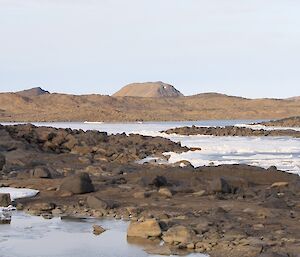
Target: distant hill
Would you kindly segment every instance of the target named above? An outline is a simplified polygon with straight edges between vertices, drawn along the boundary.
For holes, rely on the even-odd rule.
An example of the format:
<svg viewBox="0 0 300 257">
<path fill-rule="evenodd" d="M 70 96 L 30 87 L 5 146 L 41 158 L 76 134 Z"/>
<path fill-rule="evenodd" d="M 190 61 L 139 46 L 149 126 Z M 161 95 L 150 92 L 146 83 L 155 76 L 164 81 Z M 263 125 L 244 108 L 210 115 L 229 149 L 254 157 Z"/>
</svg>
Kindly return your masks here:
<svg viewBox="0 0 300 257">
<path fill-rule="evenodd" d="M 156 89 L 166 86 L 167 92 L 174 92 L 175 96 L 183 96 L 178 90 L 173 91 L 172 86 L 159 82 L 154 86 L 150 83 L 151 92 L 141 91 L 145 97 L 116 97 L 93 94 L 91 95 L 70 95 L 66 94 L 50 93 L 42 89 L 33 89 L 15 93 L 0 93 L 0 121 L 26 121 L 30 122 L 39 121 L 103 121 L 107 122 L 114 121 L 122 122 L 137 121 L 152 121 L 205 120 L 248 119 L 259 120 L 280 119 L 295 116 L 299 116 L 300 110 L 300 101 L 293 101 L 286 99 L 250 99 L 232 96 L 216 93 L 204 93 L 192 96 L 178 97 L 172 97 L 173 94 L 166 94 L 170 97 L 164 97 L 164 92 L 154 90 L 155 94 L 153 94 L 153 88 Z M 145 85 L 143 82 L 142 85 L 138 84 L 135 88 Z M 134 94 L 141 96 L 140 92 Z M 121 95 L 127 95 L 126 92 Z"/>
<path fill-rule="evenodd" d="M 300 101 L 300 96 L 298 96 L 294 97 L 288 98 L 288 100 Z"/>
<path fill-rule="evenodd" d="M 180 97 L 184 95 L 173 86 L 159 81 L 159 82 L 134 83 L 128 85 L 124 87 L 113 95 L 115 97 L 151 97 L 155 98 L 168 97 Z"/>
<path fill-rule="evenodd" d="M 39 87 L 35 87 L 33 88 L 21 91 L 16 92 L 16 94 L 17 94 L 24 97 L 29 97 L 29 98 L 42 95 L 46 94 L 50 94 L 50 92 L 43 89 Z"/>
</svg>

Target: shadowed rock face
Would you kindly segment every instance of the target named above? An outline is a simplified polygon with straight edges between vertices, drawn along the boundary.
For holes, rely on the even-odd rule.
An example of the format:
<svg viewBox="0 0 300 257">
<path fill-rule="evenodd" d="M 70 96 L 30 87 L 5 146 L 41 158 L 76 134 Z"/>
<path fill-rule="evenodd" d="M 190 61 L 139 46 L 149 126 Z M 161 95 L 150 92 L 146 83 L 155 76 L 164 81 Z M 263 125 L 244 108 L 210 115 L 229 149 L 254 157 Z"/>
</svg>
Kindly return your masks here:
<svg viewBox="0 0 300 257">
<path fill-rule="evenodd" d="M 121 97 L 129 96 L 132 97 L 180 97 L 184 95 L 176 89 L 176 88 L 171 85 L 161 82 L 148 82 L 146 83 L 133 83 L 128 85 L 124 87 L 119 91 L 112 96 Z"/>
<path fill-rule="evenodd" d="M 17 94 L 24 97 L 33 97 L 45 94 L 50 94 L 49 91 L 47 91 L 39 87 L 35 87 L 30 89 L 17 92 L 15 93 Z"/>
</svg>

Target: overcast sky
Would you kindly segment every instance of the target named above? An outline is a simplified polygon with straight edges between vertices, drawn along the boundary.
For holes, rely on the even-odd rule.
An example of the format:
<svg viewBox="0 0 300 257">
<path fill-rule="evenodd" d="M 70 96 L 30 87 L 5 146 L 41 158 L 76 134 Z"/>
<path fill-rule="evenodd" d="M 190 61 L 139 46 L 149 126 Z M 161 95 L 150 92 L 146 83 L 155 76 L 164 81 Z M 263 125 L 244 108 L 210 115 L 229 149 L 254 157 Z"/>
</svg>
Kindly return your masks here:
<svg viewBox="0 0 300 257">
<path fill-rule="evenodd" d="M 91 93 L 110 94 L 126 84 L 133 82 L 154 81 L 162 81 L 172 84 L 186 95 L 204 92 L 218 92 L 249 97 L 288 97 L 300 94 L 300 0 L 137 0 L 0 0 L 0 91 L 14 91 L 32 87 L 40 86 L 52 92 L 63 92 L 76 94 Z"/>
</svg>

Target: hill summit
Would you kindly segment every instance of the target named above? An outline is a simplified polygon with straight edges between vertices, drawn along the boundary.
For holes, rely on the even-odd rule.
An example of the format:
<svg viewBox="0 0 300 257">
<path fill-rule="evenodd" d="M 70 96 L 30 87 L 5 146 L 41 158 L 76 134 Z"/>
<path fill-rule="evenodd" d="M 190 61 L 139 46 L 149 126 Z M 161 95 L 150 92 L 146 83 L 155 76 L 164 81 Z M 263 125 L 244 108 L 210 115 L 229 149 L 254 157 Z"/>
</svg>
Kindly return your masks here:
<svg viewBox="0 0 300 257">
<path fill-rule="evenodd" d="M 35 87 L 33 88 L 21 91 L 16 92 L 16 94 L 20 95 L 24 97 L 33 97 L 45 94 L 49 94 L 49 91 L 47 91 L 39 87 Z"/>
<path fill-rule="evenodd" d="M 115 97 L 123 97 L 127 96 L 136 97 L 152 97 L 156 98 L 169 97 L 181 97 L 184 95 L 173 86 L 159 81 L 157 82 L 156 82 L 134 83 L 127 85 L 113 95 Z"/>
</svg>

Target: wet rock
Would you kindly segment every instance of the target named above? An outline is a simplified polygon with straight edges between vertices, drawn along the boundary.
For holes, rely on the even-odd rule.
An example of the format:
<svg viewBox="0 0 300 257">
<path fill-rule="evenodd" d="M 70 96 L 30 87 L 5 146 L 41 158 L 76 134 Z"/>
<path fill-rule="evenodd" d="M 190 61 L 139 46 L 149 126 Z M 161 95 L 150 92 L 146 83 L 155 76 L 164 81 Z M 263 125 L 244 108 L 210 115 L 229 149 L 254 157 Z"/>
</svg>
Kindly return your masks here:
<svg viewBox="0 0 300 257">
<path fill-rule="evenodd" d="M 0 207 L 9 207 L 7 206 L 11 205 L 11 201 L 10 194 L 8 193 L 0 193 Z"/>
<path fill-rule="evenodd" d="M 38 167 L 34 168 L 34 169 L 30 171 L 30 176 L 33 178 L 50 178 L 52 177 L 50 172 L 48 168 L 46 167 Z"/>
<path fill-rule="evenodd" d="M 167 232 L 166 231 L 162 237 L 163 241 L 170 244 L 179 243 L 187 244 L 192 243 L 195 239 L 195 232 L 190 228 L 186 227 L 182 225 L 178 225 L 171 227 Z"/>
<path fill-rule="evenodd" d="M 154 237 L 158 237 L 160 236 L 162 232 L 159 224 L 157 220 L 153 219 L 149 219 L 141 222 L 136 222 L 132 221 L 129 226 L 127 232 L 127 236 L 130 237 L 138 237 L 145 238 Z"/>
<path fill-rule="evenodd" d="M 159 255 L 168 256 L 172 255 L 172 252 L 170 248 L 166 245 L 156 245 L 154 246 L 146 246 L 144 250 L 149 254 L 154 255 Z"/>
<path fill-rule="evenodd" d="M 86 173 L 81 173 L 65 178 L 64 180 L 60 187 L 61 192 L 62 191 L 66 191 L 70 192 L 74 194 L 80 194 L 89 193 L 94 191 L 94 187 L 90 178 L 88 174 Z"/>
<path fill-rule="evenodd" d="M 105 229 L 99 225 L 93 225 L 93 234 L 98 235 L 99 235 L 105 232 L 107 230 Z"/>
</svg>

